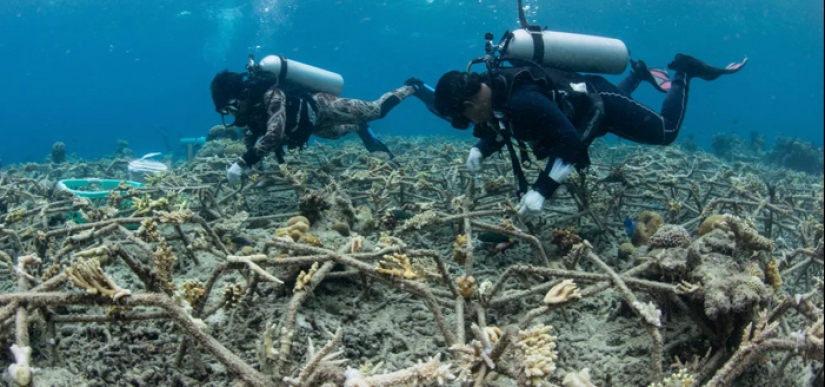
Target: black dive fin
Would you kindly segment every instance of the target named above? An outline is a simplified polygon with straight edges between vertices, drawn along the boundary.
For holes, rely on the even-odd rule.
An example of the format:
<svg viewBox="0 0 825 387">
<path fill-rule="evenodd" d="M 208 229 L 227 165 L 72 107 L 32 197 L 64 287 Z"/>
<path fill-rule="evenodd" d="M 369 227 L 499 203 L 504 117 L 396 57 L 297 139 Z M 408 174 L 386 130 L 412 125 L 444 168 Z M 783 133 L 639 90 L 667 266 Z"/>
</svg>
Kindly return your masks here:
<svg viewBox="0 0 825 387">
<path fill-rule="evenodd" d="M 384 152 L 388 154 L 391 160 L 394 156 L 387 146 L 377 139 L 377 138 L 367 124 L 361 124 L 360 129 L 357 133 L 364 145 L 366 149 L 370 152 Z"/>
</svg>

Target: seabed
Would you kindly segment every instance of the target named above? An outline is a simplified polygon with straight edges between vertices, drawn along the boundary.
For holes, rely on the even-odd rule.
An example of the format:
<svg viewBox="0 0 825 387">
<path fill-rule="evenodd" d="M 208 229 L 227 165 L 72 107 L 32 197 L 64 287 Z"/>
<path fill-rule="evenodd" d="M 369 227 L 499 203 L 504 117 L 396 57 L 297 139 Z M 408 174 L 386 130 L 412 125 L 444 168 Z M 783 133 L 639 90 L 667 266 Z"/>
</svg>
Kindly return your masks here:
<svg viewBox="0 0 825 387">
<path fill-rule="evenodd" d="M 596 142 L 590 152 L 594 163 L 585 174 L 574 173 L 545 206 L 543 217 L 528 222 L 517 217 L 509 156 L 492 156 L 479 176 L 470 175 L 462 163 L 472 142 L 441 137 L 405 137 L 386 140 L 396 157 L 367 153 L 355 142 L 316 143 L 300 152 L 288 152 L 283 166 L 267 159 L 238 186 L 228 186 L 224 173 L 244 147 L 229 139 L 212 140 L 190 161 L 168 161 L 169 172 L 151 176 L 144 186 L 119 185 L 102 199 L 56 189 L 58 180 L 73 178 L 127 179 L 128 148 L 106 159 L 5 165 L 0 178 L 0 326 L 0 362 L 7 385 L 58 386 L 372 386 L 669 386 L 823 386 L 823 177 L 766 164 L 748 152 L 732 153 L 727 160 L 682 146 L 656 147 Z M 528 181 L 533 180 L 543 164 L 528 167 Z"/>
</svg>

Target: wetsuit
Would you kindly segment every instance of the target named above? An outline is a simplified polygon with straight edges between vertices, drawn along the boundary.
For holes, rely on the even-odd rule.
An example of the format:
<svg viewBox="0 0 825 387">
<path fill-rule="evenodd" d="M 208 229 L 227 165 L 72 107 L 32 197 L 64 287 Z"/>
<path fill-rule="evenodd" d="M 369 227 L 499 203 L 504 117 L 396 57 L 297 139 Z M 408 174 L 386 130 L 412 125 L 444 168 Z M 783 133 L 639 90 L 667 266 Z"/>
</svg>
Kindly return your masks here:
<svg viewBox="0 0 825 387">
<path fill-rule="evenodd" d="M 507 100 L 501 100 L 503 94 L 506 99 L 506 93 L 498 92 L 493 86 L 493 106 L 495 111 L 503 111 L 514 139 L 527 142 L 533 150 L 536 159 L 547 159 L 547 168 L 534 183 L 533 189 L 549 199 L 560 184 L 549 177 L 549 172 L 557 158 L 568 164 L 574 164 L 578 169 L 590 165 L 587 149 L 593 139 L 611 133 L 626 139 L 645 144 L 658 145 L 668 145 L 676 139 L 686 108 L 688 86 L 684 73 L 676 73 L 664 101 L 661 115 L 632 99 L 630 95 L 640 83 L 640 78 L 632 71 L 617 87 L 602 77 L 587 75 L 583 77 L 589 85 L 594 86 L 603 103 L 604 114 L 596 128 L 584 138 L 581 129 L 574 126 L 571 120 L 537 83 L 523 84 L 514 89 Z M 473 135 L 481 140 L 475 145 L 485 158 L 500 150 L 505 143 L 496 130 L 485 125 L 475 125 Z M 419 88 L 415 95 L 426 104 L 432 101 L 432 88 Z M 436 111 L 428 104 L 430 111 Z"/>
<path fill-rule="evenodd" d="M 275 151 L 279 162 L 283 162 L 283 145 L 291 149 L 305 145 L 311 135 L 328 139 L 337 139 L 349 133 L 358 133 L 369 151 L 389 151 L 373 135 L 366 122 L 385 117 L 388 112 L 399 103 L 414 92 L 414 87 L 404 86 L 386 93 L 375 101 L 341 98 L 325 93 L 308 93 L 286 92 L 274 85 L 264 95 L 262 101 L 253 108 L 252 112 L 238 119 L 237 126 L 247 126 L 245 142 L 248 151 L 239 158 L 238 162 L 243 168 L 254 165 L 270 152 Z"/>
</svg>

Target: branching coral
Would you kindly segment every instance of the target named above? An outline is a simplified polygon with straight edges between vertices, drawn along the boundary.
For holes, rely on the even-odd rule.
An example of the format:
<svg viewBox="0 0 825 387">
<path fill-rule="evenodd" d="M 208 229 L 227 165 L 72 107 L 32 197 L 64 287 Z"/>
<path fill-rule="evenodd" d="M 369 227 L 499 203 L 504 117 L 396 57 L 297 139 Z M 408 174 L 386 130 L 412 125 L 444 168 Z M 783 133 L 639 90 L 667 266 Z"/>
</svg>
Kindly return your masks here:
<svg viewBox="0 0 825 387">
<path fill-rule="evenodd" d="M 395 372 L 368 377 L 364 377 L 359 370 L 350 368 L 345 372 L 346 380 L 343 387 L 401 387 L 408 386 L 415 387 L 419 386 L 423 387 L 430 386 L 446 386 L 448 382 L 453 380 L 457 377 L 451 373 L 449 364 L 441 363 L 440 359 L 441 355 L 439 354 L 430 358 L 426 363 L 419 360 L 417 365 Z"/>
<path fill-rule="evenodd" d="M 293 291 L 297 292 L 305 289 L 310 282 L 313 276 L 318 269 L 318 261 L 312 264 L 309 272 L 301 271 L 297 278 L 294 286 Z"/>
<path fill-rule="evenodd" d="M 99 294 L 110 297 L 115 301 L 132 293 L 128 290 L 120 287 L 103 272 L 97 259 L 92 258 L 87 260 L 79 260 L 64 270 L 75 287 L 82 289 L 91 294 Z"/>
<path fill-rule="evenodd" d="M 458 234 L 454 243 L 453 244 L 453 248 L 452 259 L 460 265 L 464 265 L 466 261 L 467 257 L 468 240 L 465 234 Z"/>
<path fill-rule="evenodd" d="M 378 263 L 375 268 L 378 272 L 393 277 L 398 277 L 410 280 L 415 279 L 417 276 L 413 268 L 407 255 L 395 253 L 392 255 L 384 255 L 383 260 Z"/>
<path fill-rule="evenodd" d="M 161 238 L 157 248 L 153 255 L 153 267 L 156 274 L 161 281 L 160 287 L 167 293 L 171 295 L 175 291 L 175 286 L 172 277 L 172 268 L 177 259 L 171 247 L 166 243 L 165 239 Z"/>
<path fill-rule="evenodd" d="M 519 341 L 515 344 L 517 355 L 520 359 L 519 380 L 519 386 L 529 386 L 538 387 L 544 385 L 544 381 L 555 372 L 556 368 L 555 362 L 558 356 L 556 349 L 556 343 L 557 337 L 549 335 L 552 327 L 539 324 L 526 331 L 519 331 Z"/>
</svg>

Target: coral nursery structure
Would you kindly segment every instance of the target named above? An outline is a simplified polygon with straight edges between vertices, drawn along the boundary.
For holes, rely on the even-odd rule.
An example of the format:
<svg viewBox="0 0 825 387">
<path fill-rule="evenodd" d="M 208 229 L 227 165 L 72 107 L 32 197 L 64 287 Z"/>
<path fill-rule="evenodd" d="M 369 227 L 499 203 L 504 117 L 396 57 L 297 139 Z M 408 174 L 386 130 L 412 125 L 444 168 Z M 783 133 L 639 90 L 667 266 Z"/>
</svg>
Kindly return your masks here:
<svg viewBox="0 0 825 387">
<path fill-rule="evenodd" d="M 171 162 L 166 174 L 150 176 L 142 188 L 123 183 L 101 198 L 59 190 L 57 180 L 77 176 L 127 180 L 128 152 L 107 159 L 4 166 L 0 180 L 0 337 L 3 383 L 12 386 L 252 386 L 335 387 L 422 386 L 670 386 L 822 386 L 823 373 L 823 177 L 752 162 L 737 162 L 737 148 L 718 142 L 727 164 L 708 154 L 669 148 L 593 145 L 593 166 L 572 176 L 550 201 L 540 221 L 523 222 L 517 215 L 508 185 L 509 161 L 492 157 L 476 179 L 461 162 L 469 143 L 441 138 L 394 138 L 387 143 L 398 155 L 393 161 L 363 151 L 353 143 L 315 144 L 299 153 L 288 152 L 284 165 L 267 160 L 236 188 L 227 184 L 224 175 L 240 144 L 220 126 L 210 130 L 209 141 L 191 162 Z M 539 163 L 527 171 L 530 179 L 542 169 Z"/>
</svg>

